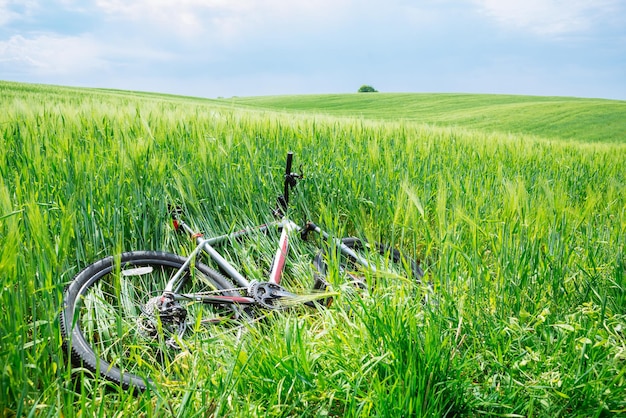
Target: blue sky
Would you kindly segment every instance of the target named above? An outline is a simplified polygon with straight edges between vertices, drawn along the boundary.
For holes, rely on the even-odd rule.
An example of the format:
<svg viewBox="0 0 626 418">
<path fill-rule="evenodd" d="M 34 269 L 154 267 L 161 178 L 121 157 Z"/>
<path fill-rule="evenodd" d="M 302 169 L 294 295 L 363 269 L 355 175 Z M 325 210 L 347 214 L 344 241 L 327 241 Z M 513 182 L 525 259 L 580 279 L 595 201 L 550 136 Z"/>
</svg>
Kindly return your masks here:
<svg viewBox="0 0 626 418">
<path fill-rule="evenodd" d="M 383 92 L 453 92 L 575 96 L 626 100 L 626 0 L 615 0 L 0 0 L 0 80 L 150 91 L 208 97 L 354 92 L 365 83 Z"/>
</svg>

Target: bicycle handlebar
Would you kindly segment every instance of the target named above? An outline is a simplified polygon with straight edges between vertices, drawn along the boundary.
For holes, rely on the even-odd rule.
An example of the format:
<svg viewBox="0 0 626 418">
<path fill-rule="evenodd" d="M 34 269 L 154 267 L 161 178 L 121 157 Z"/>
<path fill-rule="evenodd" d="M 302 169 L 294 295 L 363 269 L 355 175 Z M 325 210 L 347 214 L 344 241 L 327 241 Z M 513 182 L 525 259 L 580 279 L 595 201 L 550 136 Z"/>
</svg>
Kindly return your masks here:
<svg viewBox="0 0 626 418">
<path fill-rule="evenodd" d="M 293 152 L 289 151 L 287 154 L 286 167 L 285 174 L 284 187 L 284 191 L 283 195 L 285 200 L 285 204 L 288 204 L 289 198 L 289 187 L 295 186 L 295 179 L 292 179 L 292 174 L 291 172 L 293 156 Z"/>
<path fill-rule="evenodd" d="M 302 178 L 302 174 L 292 172 L 293 158 L 293 152 L 289 151 L 287 154 L 284 178 L 284 187 L 283 194 L 278 197 L 276 207 L 273 211 L 274 216 L 278 218 L 282 218 L 287 210 L 289 201 L 289 189 L 295 187 L 297 183 L 297 180 Z M 168 204 L 168 209 L 174 225 L 175 230 L 183 229 L 191 234 L 196 235 L 183 221 L 181 218 L 182 208 L 176 205 Z M 300 166 L 300 171 L 302 171 L 302 166 Z"/>
<path fill-rule="evenodd" d="M 284 188 L 283 195 L 278 197 L 277 207 L 274 211 L 274 215 L 277 217 L 282 217 L 287 209 L 289 201 L 289 189 L 295 187 L 297 183 L 297 179 L 301 178 L 301 174 L 295 173 L 292 172 L 293 152 L 289 151 L 287 154 L 285 174 L 284 183 Z"/>
<path fill-rule="evenodd" d="M 293 157 L 293 152 L 289 151 L 287 154 L 286 166 L 286 170 L 285 174 L 286 176 L 290 174 L 291 174 L 292 163 Z"/>
</svg>

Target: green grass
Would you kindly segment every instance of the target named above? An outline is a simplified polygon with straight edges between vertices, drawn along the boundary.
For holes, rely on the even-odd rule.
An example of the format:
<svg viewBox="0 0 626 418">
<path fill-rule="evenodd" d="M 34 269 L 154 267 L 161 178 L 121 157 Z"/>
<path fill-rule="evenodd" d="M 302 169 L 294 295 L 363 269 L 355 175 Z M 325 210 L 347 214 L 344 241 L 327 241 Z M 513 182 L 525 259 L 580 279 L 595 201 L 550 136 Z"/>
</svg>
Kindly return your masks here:
<svg viewBox="0 0 626 418">
<path fill-rule="evenodd" d="M 288 96 L 254 97 L 230 99 L 230 103 L 243 104 L 259 108 L 302 112 L 309 115 L 316 114 L 390 121 L 402 120 L 443 127 L 464 128 L 499 134 L 529 134 L 544 138 L 572 140 L 583 142 L 606 142 L 623 143 L 626 139 L 626 102 L 613 100 L 504 95 L 450 94 L 419 94 L 375 93 L 369 94 Z"/>
<path fill-rule="evenodd" d="M 330 96 L 225 100 L 207 100 L 142 93 L 78 89 L 0 82 L 0 413 L 4 415 L 70 416 L 401 416 L 608 416 L 626 413 L 626 257 L 626 183 L 623 102 L 508 96 L 401 95 L 333 96 L 337 109 L 325 105 Z M 325 311 L 272 315 L 267 322 L 251 328 L 239 343 L 227 342 L 208 353 L 191 352 L 185 361 L 198 375 L 187 384 L 161 387 L 137 397 L 85 377 L 66 363 L 61 347 L 58 316 L 63 288 L 81 268 L 104 256 L 133 249 L 190 250 L 167 224 L 167 202 L 183 202 L 200 229 L 216 233 L 267 220 L 279 188 L 286 150 L 293 150 L 306 175 L 294 199 L 294 217 L 313 219 L 331 230 L 394 242 L 423 261 L 439 302 L 426 307 L 403 292 L 346 300 Z M 562 124 L 574 110 L 581 115 L 569 124 Z"/>
</svg>

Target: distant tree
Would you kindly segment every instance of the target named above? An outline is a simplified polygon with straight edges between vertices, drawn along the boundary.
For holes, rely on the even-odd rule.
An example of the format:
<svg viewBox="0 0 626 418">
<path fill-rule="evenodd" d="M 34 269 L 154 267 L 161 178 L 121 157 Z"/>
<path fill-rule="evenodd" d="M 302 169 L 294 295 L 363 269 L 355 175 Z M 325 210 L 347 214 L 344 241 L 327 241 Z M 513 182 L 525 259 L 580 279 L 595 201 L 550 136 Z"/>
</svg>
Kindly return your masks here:
<svg viewBox="0 0 626 418">
<path fill-rule="evenodd" d="M 371 86 L 369 85 L 363 85 L 359 88 L 358 92 L 361 93 L 376 92 L 378 91 Z"/>
</svg>

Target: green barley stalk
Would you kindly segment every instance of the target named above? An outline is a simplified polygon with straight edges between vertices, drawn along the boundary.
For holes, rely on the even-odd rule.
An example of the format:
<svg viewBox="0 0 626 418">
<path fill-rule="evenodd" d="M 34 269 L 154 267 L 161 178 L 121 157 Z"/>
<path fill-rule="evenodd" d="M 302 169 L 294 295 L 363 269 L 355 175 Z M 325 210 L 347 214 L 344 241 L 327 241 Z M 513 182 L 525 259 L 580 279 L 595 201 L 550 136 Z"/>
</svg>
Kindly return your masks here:
<svg viewBox="0 0 626 418">
<path fill-rule="evenodd" d="M 4 415 L 281 416 L 490 415 L 513 416 L 595 416 L 625 413 L 625 244 L 626 230 L 625 155 L 621 130 L 601 121 L 604 116 L 623 121 L 623 103 L 571 100 L 567 106 L 585 117 L 567 124 L 551 123 L 561 113 L 549 99 L 457 95 L 438 102 L 434 96 L 393 95 L 364 107 L 363 98 L 334 97 L 336 113 L 316 111 L 329 97 L 226 101 L 0 82 L 0 282 L 0 410 Z M 268 221 L 281 185 L 285 152 L 293 150 L 306 175 L 293 197 L 292 218 L 314 220 L 339 236 L 350 235 L 389 242 L 422 261 L 438 303 L 424 306 L 417 290 L 384 278 L 388 287 L 364 296 L 335 288 L 337 303 L 322 311 L 293 310 L 249 327 L 241 338 L 225 338 L 177 360 L 170 366 L 194 370 L 194 380 L 172 385 L 165 371 L 162 385 L 137 397 L 115 388 L 68 363 L 60 342 L 58 318 L 63 288 L 81 268 L 105 256 L 138 248 L 187 253 L 191 245 L 169 227 L 167 203 L 177 202 L 205 235 L 217 234 Z M 235 254 L 251 277 L 263 276 L 271 241 L 257 240 Z M 299 242 L 293 249 L 306 261 L 288 265 L 294 286 L 307 287 L 313 245 Z M 602 127 L 601 135 L 566 142 L 578 124 Z M 504 110 L 503 100 L 532 120 L 548 121 L 529 125 Z M 497 119 L 477 119 L 474 110 L 477 103 Z M 396 120 L 397 109 L 421 109 L 400 121 Z M 301 113 L 271 110 L 303 105 Z"/>
</svg>

